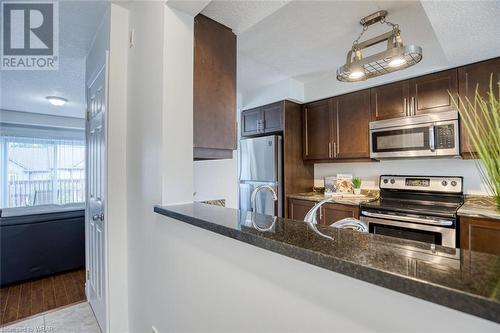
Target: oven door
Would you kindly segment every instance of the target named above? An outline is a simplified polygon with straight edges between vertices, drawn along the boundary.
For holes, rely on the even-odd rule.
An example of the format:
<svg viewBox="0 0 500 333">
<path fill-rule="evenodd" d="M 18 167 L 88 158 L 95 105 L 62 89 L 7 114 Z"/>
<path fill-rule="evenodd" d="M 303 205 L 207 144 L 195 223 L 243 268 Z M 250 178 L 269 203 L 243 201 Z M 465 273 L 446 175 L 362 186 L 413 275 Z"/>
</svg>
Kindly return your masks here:
<svg viewBox="0 0 500 333">
<path fill-rule="evenodd" d="M 369 232 L 375 234 L 400 238 L 417 241 L 454 248 L 456 247 L 456 232 L 455 228 L 446 227 L 435 225 L 430 225 L 401 221 L 397 221 L 388 219 L 374 218 L 365 216 L 361 216 L 361 220 L 368 224 Z"/>
</svg>

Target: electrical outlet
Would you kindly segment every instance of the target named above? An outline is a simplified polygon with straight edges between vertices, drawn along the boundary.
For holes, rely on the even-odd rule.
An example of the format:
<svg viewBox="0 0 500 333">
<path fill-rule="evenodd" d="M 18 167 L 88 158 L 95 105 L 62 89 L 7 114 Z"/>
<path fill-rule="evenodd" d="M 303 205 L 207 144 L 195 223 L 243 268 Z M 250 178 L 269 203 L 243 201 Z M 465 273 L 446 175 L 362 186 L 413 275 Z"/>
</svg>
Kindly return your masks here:
<svg viewBox="0 0 500 333">
<path fill-rule="evenodd" d="M 152 333 L 159 333 L 158 329 L 153 325 L 152 328 Z"/>
</svg>

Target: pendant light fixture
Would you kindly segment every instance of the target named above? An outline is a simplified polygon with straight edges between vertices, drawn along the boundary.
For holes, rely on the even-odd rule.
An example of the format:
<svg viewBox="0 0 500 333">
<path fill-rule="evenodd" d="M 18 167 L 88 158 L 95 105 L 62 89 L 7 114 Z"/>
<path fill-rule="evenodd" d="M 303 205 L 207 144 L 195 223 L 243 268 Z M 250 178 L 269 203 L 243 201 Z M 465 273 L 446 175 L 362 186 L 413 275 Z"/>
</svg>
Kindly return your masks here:
<svg viewBox="0 0 500 333">
<path fill-rule="evenodd" d="M 401 36 L 401 32 L 399 26 L 385 20 L 388 12 L 384 10 L 380 10 L 359 20 L 363 28 L 358 38 L 354 41 L 351 49 L 347 54 L 346 64 L 337 69 L 337 80 L 347 82 L 355 82 L 375 77 L 413 66 L 422 60 L 422 48 L 415 45 L 404 45 Z M 369 26 L 378 22 L 391 26 L 391 31 L 385 33 L 362 42 L 358 42 Z M 387 46 L 386 50 L 363 58 L 362 54 L 362 50 L 385 41 L 387 41 Z"/>
</svg>

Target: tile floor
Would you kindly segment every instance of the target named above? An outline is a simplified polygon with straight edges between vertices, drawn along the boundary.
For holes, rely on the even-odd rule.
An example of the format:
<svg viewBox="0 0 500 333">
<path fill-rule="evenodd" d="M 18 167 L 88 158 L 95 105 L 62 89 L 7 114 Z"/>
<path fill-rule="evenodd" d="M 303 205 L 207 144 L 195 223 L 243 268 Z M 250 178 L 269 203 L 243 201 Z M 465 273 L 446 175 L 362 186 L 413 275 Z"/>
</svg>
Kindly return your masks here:
<svg viewBox="0 0 500 333">
<path fill-rule="evenodd" d="M 69 306 L 59 310 L 51 311 L 41 315 L 29 318 L 4 327 L 0 328 L 1 333 L 35 332 L 48 333 L 101 333 L 101 332 L 93 313 L 88 303 L 86 301 L 78 304 Z"/>
</svg>

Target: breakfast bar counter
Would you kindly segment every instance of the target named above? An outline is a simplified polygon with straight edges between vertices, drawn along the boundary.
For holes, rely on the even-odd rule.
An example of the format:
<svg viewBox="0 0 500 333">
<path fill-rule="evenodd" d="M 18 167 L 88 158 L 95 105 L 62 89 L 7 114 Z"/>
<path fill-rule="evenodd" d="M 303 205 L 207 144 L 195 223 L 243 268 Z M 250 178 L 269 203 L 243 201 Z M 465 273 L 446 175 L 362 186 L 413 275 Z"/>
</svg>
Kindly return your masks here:
<svg viewBox="0 0 500 333">
<path fill-rule="evenodd" d="M 304 222 L 279 218 L 199 203 L 154 207 L 155 212 L 177 221 L 189 224 L 229 238 L 363 281 L 495 322 L 500 324 L 500 294 L 497 289 L 500 284 L 500 257 L 476 252 L 438 246 L 395 238 L 317 225 L 315 228 Z"/>
</svg>

